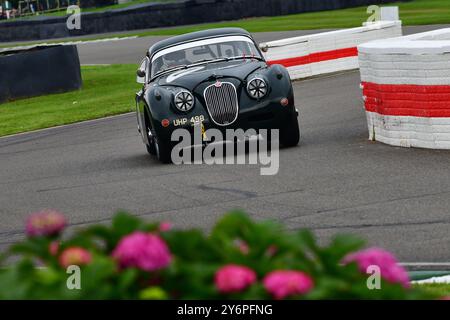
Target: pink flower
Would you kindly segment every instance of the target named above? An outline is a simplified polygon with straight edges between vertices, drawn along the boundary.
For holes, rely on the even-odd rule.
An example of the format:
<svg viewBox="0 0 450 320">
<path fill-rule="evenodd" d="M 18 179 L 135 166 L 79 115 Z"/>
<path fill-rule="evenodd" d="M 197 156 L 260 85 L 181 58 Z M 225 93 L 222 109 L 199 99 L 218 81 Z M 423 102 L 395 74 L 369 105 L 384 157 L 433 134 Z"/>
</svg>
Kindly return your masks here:
<svg viewBox="0 0 450 320">
<path fill-rule="evenodd" d="M 343 261 L 346 264 L 356 262 L 361 273 L 366 273 L 369 266 L 379 266 L 382 278 L 391 283 L 398 283 L 402 285 L 406 288 L 410 287 L 410 282 L 408 274 L 404 268 L 398 264 L 398 262 L 394 256 L 389 252 L 383 249 L 377 248 L 370 248 L 347 255 Z"/>
<path fill-rule="evenodd" d="M 267 249 L 266 251 L 266 255 L 270 257 L 274 256 L 278 251 L 278 248 L 274 245 L 270 245 Z"/>
<path fill-rule="evenodd" d="M 239 245 L 239 249 L 242 254 L 247 255 L 249 253 L 250 249 L 248 245 L 244 242 L 243 242 Z"/>
<path fill-rule="evenodd" d="M 251 269 L 247 267 L 243 266 L 235 265 L 230 264 L 222 267 L 216 272 L 215 277 L 215 284 L 220 293 L 234 293 L 242 291 L 255 282 L 257 277 L 255 272 Z"/>
<path fill-rule="evenodd" d="M 40 236 L 50 236 L 59 234 L 66 226 L 66 220 L 64 216 L 60 213 L 56 211 L 52 210 L 46 210 L 32 214 L 27 220 L 26 223 L 26 232 L 29 237 Z"/>
<path fill-rule="evenodd" d="M 295 295 L 299 295 L 307 293 L 314 288 L 314 283 L 311 277 L 307 274 L 299 271 L 289 270 L 277 270 L 279 271 L 274 271 L 266 275 L 263 281 L 264 286 L 269 293 L 273 295 L 277 299 L 283 299 L 290 296 Z"/>
<path fill-rule="evenodd" d="M 85 265 L 91 262 L 92 258 L 90 252 L 83 248 L 79 247 L 69 247 L 62 252 L 59 258 L 59 262 L 62 267 L 66 268 L 71 265 L 76 265 L 78 266 Z"/>
<path fill-rule="evenodd" d="M 237 246 L 239 250 L 242 254 L 247 255 L 249 253 L 250 249 L 248 245 L 245 241 L 239 239 L 235 239 L 234 244 L 235 242 L 236 248 Z"/>
<path fill-rule="evenodd" d="M 172 259 L 170 252 L 165 242 L 157 235 L 137 231 L 122 238 L 112 254 L 115 259 L 117 259 L 121 267 L 135 267 L 147 271 L 153 271 L 165 268 L 169 265 Z"/>
<path fill-rule="evenodd" d="M 58 254 L 59 248 L 59 242 L 57 241 L 52 241 L 49 245 L 49 252 L 52 256 L 56 256 Z"/>
<path fill-rule="evenodd" d="M 172 224 L 170 222 L 164 221 L 162 222 L 161 222 L 159 226 L 159 230 L 160 232 L 164 232 L 168 231 L 172 229 Z"/>
</svg>

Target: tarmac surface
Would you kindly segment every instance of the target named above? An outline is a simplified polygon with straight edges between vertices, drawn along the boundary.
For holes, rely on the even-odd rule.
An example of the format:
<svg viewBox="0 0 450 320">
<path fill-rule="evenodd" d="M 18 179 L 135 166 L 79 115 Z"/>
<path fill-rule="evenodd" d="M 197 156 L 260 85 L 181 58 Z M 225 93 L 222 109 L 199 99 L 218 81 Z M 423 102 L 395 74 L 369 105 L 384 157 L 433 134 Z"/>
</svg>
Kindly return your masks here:
<svg viewBox="0 0 450 320">
<path fill-rule="evenodd" d="M 22 237 L 24 221 L 28 213 L 45 208 L 56 208 L 66 213 L 72 227 L 97 222 L 108 222 L 117 209 L 124 209 L 148 219 L 171 220 L 177 228 L 198 227 L 208 230 L 223 213 L 236 208 L 243 209 L 256 219 L 273 219 L 283 223 L 288 229 L 313 228 L 321 241 L 326 241 L 334 234 L 343 232 L 361 235 L 371 244 L 392 250 L 402 262 L 445 262 L 449 260 L 450 234 L 450 151 L 397 148 L 369 141 L 359 82 L 359 72 L 354 71 L 294 83 L 296 103 L 299 110 L 302 138 L 300 147 L 280 150 L 280 170 L 276 176 L 261 176 L 258 165 L 163 165 L 147 154 L 136 129 L 136 119 L 134 113 L 7 137 L 0 139 L 0 249 Z M 107 63 L 138 63 L 149 45 L 161 38 L 147 37 L 137 39 L 78 45 L 82 64 Z M 257 41 L 267 41 L 300 34 L 302 32 L 255 34 Z M 406 34 L 440 27 L 405 27 Z"/>
</svg>

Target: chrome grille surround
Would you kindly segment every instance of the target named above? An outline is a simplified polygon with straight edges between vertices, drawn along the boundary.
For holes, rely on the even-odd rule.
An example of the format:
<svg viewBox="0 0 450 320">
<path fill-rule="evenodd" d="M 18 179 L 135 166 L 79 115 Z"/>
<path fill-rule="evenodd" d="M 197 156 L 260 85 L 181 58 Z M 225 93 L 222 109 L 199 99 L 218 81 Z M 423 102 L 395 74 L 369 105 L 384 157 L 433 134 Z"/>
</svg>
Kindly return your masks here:
<svg viewBox="0 0 450 320">
<path fill-rule="evenodd" d="M 208 86 L 204 91 L 204 97 L 207 109 L 211 119 L 214 123 L 220 126 L 226 126 L 235 122 L 238 116 L 239 110 L 239 106 L 236 88 L 231 82 L 217 82 Z"/>
</svg>

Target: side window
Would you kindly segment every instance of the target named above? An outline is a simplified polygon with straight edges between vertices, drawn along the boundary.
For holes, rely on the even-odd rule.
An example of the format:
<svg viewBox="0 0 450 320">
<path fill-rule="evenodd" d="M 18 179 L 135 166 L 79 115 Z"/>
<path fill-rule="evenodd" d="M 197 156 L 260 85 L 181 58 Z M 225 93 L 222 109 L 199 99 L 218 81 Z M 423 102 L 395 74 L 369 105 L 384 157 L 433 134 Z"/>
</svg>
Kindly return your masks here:
<svg viewBox="0 0 450 320">
<path fill-rule="evenodd" d="M 160 57 L 158 58 L 153 60 L 153 61 L 149 70 L 151 70 L 151 76 L 152 76 L 159 72 L 163 71 L 163 61 L 162 57 Z"/>
</svg>

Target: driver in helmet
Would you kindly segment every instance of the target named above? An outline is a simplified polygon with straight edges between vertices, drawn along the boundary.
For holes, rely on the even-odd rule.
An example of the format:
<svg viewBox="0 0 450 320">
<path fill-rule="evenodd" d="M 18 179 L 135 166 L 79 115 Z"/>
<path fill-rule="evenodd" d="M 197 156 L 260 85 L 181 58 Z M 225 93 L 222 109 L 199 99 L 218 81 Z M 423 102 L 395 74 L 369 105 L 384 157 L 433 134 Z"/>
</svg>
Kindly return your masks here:
<svg viewBox="0 0 450 320">
<path fill-rule="evenodd" d="M 183 50 L 179 50 L 181 51 L 177 51 L 169 53 L 165 55 L 164 56 L 164 61 L 167 68 L 171 68 L 179 66 L 188 65 L 192 63 L 190 61 L 186 59 L 186 52 Z"/>
</svg>

